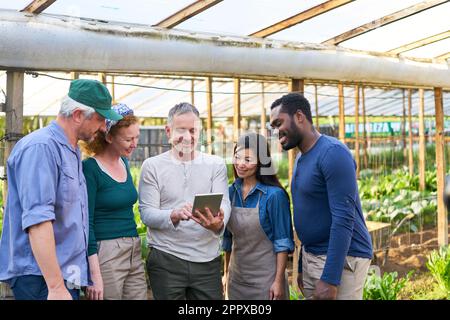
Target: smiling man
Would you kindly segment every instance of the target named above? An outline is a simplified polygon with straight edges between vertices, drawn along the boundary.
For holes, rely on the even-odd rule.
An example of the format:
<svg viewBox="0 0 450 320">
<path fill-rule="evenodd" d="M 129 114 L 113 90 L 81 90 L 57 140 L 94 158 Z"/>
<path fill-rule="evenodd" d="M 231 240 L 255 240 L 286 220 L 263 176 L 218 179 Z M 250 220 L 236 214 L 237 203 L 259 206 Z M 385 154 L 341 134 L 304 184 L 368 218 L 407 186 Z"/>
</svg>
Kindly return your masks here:
<svg viewBox="0 0 450 320">
<path fill-rule="evenodd" d="M 63 99 L 58 116 L 49 126 L 33 132 L 20 140 L 15 146 L 7 161 L 8 193 L 0 250 L 0 280 L 10 284 L 16 300 L 79 299 L 79 287 L 88 285 L 87 245 L 88 241 L 88 208 L 86 182 L 82 171 L 81 154 L 77 144 L 79 140 L 90 142 L 98 131 L 105 131 L 105 119 L 118 120 L 123 118 L 111 109 L 111 95 L 103 84 L 95 80 L 79 79 L 71 82 L 68 95 Z"/>
<path fill-rule="evenodd" d="M 155 299 L 222 299 L 220 244 L 220 237 L 229 218 L 231 209 L 229 204 L 227 170 L 223 159 L 196 151 L 201 127 L 198 109 L 187 103 L 180 103 L 169 111 L 166 133 L 172 146 L 171 150 L 146 160 L 143 164 L 139 186 L 139 206 L 142 221 L 148 226 L 148 242 L 151 249 L 147 261 L 147 268 L 151 285 Z M 207 216 L 200 219 L 191 215 L 192 205 L 195 194 L 224 193 L 220 211 L 215 216 L 209 211 Z"/>
<path fill-rule="evenodd" d="M 313 126 L 310 105 L 302 94 L 290 93 L 272 103 L 270 120 L 272 128 L 278 131 L 279 141 L 284 150 L 299 148 L 300 152 L 295 161 L 291 187 L 295 229 L 302 244 L 301 256 L 299 260 L 299 271 L 298 284 L 307 299 L 334 299 L 345 300 L 362 299 L 363 288 L 372 256 L 372 246 L 370 236 L 365 223 L 358 192 L 356 176 L 356 166 L 348 147 L 335 138 L 320 134 Z"/>
</svg>

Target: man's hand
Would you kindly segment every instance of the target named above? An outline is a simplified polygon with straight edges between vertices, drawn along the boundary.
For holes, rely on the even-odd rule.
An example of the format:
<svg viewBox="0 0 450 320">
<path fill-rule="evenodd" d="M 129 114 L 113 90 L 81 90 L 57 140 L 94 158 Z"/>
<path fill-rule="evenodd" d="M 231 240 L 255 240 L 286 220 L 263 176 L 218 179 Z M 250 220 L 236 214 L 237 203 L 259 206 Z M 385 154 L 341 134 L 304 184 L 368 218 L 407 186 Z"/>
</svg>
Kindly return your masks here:
<svg viewBox="0 0 450 320">
<path fill-rule="evenodd" d="M 197 210 L 195 211 L 197 215 L 198 216 L 192 216 L 192 219 L 201 225 L 205 228 L 215 232 L 218 233 L 220 232 L 224 225 L 224 213 L 222 209 L 221 208 L 218 214 L 214 217 L 209 208 L 205 207 L 205 209 L 206 215 Z"/>
<path fill-rule="evenodd" d="M 316 284 L 315 289 L 313 295 L 313 299 L 316 300 L 336 300 L 337 296 L 337 286 L 332 285 L 325 282 L 321 280 L 318 280 Z"/>
<path fill-rule="evenodd" d="M 65 288 L 64 281 L 63 281 L 54 288 L 48 288 L 48 293 L 47 300 L 74 300 L 66 287 Z"/>
<path fill-rule="evenodd" d="M 269 296 L 269 300 L 281 300 L 284 296 L 284 285 L 283 281 L 281 281 L 275 280 L 270 288 Z"/>
<path fill-rule="evenodd" d="M 299 272 L 297 278 L 297 283 L 298 287 L 300 290 L 303 296 L 304 296 L 304 292 L 303 279 L 302 273 Z"/>
<path fill-rule="evenodd" d="M 173 210 L 170 216 L 172 222 L 174 226 L 178 224 L 181 220 L 188 220 L 192 218 L 192 213 L 191 215 L 192 209 L 192 204 L 188 203 L 186 203 L 182 208 Z"/>
</svg>

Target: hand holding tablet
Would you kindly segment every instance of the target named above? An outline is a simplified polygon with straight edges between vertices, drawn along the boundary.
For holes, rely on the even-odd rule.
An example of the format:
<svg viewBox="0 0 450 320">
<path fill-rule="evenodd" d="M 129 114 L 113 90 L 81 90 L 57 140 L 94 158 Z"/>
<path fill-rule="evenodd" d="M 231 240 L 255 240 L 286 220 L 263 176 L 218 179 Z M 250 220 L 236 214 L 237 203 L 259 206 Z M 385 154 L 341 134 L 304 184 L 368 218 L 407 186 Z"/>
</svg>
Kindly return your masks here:
<svg viewBox="0 0 450 320">
<path fill-rule="evenodd" d="M 192 219 L 201 225 L 205 228 L 213 231 L 218 232 L 222 229 L 223 225 L 223 221 L 224 215 L 223 211 L 220 207 L 222 201 L 223 195 L 222 193 L 214 193 L 212 194 L 199 194 L 195 196 L 194 203 L 192 209 Z"/>
</svg>

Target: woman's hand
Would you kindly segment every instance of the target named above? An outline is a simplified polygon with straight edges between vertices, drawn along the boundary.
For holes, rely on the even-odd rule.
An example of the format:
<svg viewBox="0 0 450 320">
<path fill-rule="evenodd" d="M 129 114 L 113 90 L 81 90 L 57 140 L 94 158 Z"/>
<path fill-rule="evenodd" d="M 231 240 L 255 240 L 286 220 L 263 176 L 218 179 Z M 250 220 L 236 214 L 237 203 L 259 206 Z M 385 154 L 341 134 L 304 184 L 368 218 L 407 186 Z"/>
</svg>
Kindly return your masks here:
<svg viewBox="0 0 450 320">
<path fill-rule="evenodd" d="M 95 275 L 91 275 L 92 281 L 93 281 L 93 285 L 92 286 L 88 286 L 86 290 L 87 294 L 87 298 L 90 300 L 103 300 L 103 281 L 100 273 Z"/>
<path fill-rule="evenodd" d="M 275 280 L 270 288 L 270 292 L 269 299 L 272 300 L 280 300 L 284 298 L 284 288 L 283 281 L 281 280 Z"/>
</svg>

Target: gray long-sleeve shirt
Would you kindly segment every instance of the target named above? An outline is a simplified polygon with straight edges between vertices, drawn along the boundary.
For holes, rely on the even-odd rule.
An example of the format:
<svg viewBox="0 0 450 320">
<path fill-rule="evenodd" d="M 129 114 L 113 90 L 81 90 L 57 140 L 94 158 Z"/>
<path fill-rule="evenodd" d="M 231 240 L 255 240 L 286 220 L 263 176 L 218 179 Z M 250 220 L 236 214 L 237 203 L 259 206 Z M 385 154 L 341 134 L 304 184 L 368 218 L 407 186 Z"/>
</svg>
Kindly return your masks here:
<svg viewBox="0 0 450 320">
<path fill-rule="evenodd" d="M 148 226 L 147 241 L 150 246 L 191 262 L 207 262 L 212 260 L 220 254 L 220 235 L 201 226 L 193 220 L 181 221 L 174 227 L 169 215 L 174 209 L 181 208 L 187 203 L 193 203 L 196 194 L 215 193 L 224 193 L 221 207 L 224 212 L 224 220 L 225 226 L 229 220 L 231 209 L 228 193 L 227 169 L 223 159 L 219 157 L 201 153 L 191 162 L 181 162 L 173 157 L 170 150 L 162 154 L 148 159 L 143 162 L 139 185 L 139 208 L 142 222 Z"/>
</svg>

